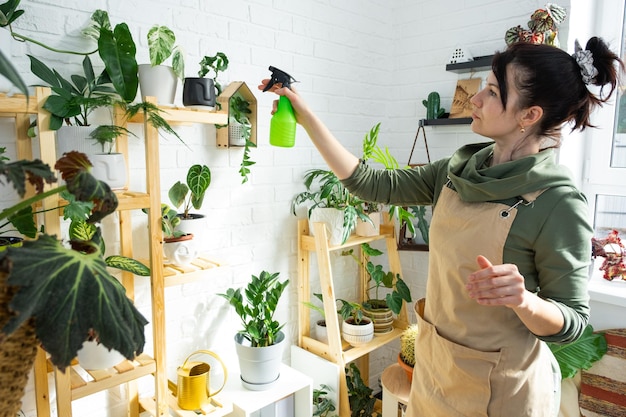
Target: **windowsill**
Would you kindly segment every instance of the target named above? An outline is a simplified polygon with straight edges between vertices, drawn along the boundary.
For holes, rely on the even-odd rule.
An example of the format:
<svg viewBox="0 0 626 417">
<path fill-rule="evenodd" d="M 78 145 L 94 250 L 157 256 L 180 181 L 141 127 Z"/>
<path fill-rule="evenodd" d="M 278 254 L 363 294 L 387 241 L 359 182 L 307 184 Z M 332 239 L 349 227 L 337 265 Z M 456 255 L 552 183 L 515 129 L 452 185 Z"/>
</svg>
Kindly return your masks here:
<svg viewBox="0 0 626 417">
<path fill-rule="evenodd" d="M 603 271 L 600 271 L 599 268 L 603 262 L 603 258 L 598 257 L 592 265 L 591 277 L 588 286 L 588 290 L 591 300 L 622 307 L 626 307 L 626 280 L 616 279 L 609 281 L 603 278 Z"/>
</svg>

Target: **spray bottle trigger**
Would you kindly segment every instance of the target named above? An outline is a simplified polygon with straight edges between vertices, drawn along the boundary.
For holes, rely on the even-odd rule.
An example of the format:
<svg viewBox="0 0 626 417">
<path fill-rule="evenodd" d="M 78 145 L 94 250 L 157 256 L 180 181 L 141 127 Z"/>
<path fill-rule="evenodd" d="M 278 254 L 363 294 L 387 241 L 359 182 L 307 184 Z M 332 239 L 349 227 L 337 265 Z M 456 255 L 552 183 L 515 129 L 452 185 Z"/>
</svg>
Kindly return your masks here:
<svg viewBox="0 0 626 417">
<path fill-rule="evenodd" d="M 269 82 L 263 90 L 263 92 L 268 91 L 273 85 L 277 83 L 281 83 L 283 87 L 291 88 L 291 82 L 299 82 L 287 73 L 273 66 L 269 66 L 269 69 L 272 73 L 271 78 Z"/>
</svg>

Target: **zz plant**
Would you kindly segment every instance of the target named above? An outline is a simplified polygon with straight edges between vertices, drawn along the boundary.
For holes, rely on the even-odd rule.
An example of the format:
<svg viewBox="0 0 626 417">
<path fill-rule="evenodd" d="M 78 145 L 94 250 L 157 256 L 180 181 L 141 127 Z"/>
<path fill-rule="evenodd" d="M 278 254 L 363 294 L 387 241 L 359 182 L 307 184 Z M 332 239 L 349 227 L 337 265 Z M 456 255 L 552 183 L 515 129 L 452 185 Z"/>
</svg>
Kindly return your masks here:
<svg viewBox="0 0 626 417">
<path fill-rule="evenodd" d="M 240 317 L 243 327 L 239 332 L 244 338 L 250 341 L 252 347 L 264 347 L 273 345 L 284 324 L 279 323 L 274 317 L 279 300 L 289 282 L 289 280 L 279 281 L 279 273 L 270 273 L 263 270 L 258 276 L 252 275 L 251 279 L 242 295 L 242 289 L 229 288 L 226 293 L 217 294 L 226 299 Z"/>
</svg>

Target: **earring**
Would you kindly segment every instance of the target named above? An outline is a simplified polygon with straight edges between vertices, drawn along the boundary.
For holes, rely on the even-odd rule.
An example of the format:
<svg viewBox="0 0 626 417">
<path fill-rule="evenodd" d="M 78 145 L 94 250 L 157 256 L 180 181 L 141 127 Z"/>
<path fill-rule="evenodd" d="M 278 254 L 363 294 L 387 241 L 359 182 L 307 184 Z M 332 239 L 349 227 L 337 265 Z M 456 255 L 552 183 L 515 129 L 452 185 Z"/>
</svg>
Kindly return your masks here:
<svg viewBox="0 0 626 417">
<path fill-rule="evenodd" d="M 520 129 L 520 133 L 525 133 L 526 131 L 525 132 L 525 127 L 521 126 Z"/>
</svg>

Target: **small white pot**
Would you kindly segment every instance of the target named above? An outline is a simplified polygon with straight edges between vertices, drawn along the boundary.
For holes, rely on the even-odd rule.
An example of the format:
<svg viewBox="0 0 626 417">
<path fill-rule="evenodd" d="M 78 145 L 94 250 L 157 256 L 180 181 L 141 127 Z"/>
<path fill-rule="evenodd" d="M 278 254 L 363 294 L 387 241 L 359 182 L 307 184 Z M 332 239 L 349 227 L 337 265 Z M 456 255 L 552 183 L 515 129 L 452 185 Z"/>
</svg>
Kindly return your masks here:
<svg viewBox="0 0 626 417">
<path fill-rule="evenodd" d="M 163 250 L 167 262 L 180 266 L 185 266 L 190 264 L 197 256 L 197 252 L 193 240 L 193 235 L 189 234 L 180 238 L 163 242 Z"/>
<path fill-rule="evenodd" d="M 81 349 L 77 353 L 78 362 L 84 370 L 94 370 L 111 368 L 124 360 L 124 356 L 116 350 L 110 350 L 102 344 L 95 341 L 85 341 Z"/>
<path fill-rule="evenodd" d="M 327 327 L 325 321 L 326 320 L 321 319 L 316 322 L 315 333 L 315 339 L 323 343 L 328 344 L 328 338 Z"/>
<path fill-rule="evenodd" d="M 76 151 L 81 152 L 87 155 L 91 155 L 101 151 L 101 146 L 96 141 L 89 138 L 89 134 L 96 128 L 92 126 L 61 126 L 56 133 L 56 147 L 57 159 L 61 157 L 65 153 L 71 151 Z"/>
<path fill-rule="evenodd" d="M 357 347 L 365 344 L 371 341 L 374 336 L 374 327 L 372 321 L 367 318 L 363 318 L 360 325 L 356 325 L 344 320 L 342 323 L 342 335 L 345 341 L 354 347 Z M 366 324 L 362 323 L 366 322 Z"/>
<path fill-rule="evenodd" d="M 127 173 L 124 155 L 120 153 L 112 153 L 108 154 L 92 154 L 88 156 L 93 166 L 91 173 L 95 178 L 108 184 L 111 189 L 117 190 L 126 188 L 127 182 Z"/>
<path fill-rule="evenodd" d="M 229 134 L 229 145 L 234 146 L 245 146 L 246 142 L 245 138 L 243 136 L 242 130 L 244 129 L 244 125 L 240 123 L 232 116 L 229 120 L 228 130 Z"/>
</svg>

